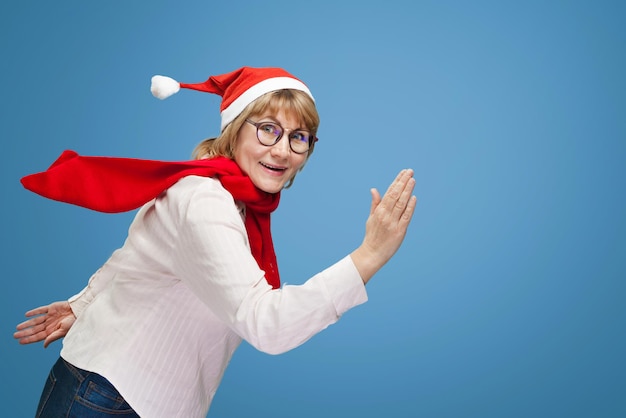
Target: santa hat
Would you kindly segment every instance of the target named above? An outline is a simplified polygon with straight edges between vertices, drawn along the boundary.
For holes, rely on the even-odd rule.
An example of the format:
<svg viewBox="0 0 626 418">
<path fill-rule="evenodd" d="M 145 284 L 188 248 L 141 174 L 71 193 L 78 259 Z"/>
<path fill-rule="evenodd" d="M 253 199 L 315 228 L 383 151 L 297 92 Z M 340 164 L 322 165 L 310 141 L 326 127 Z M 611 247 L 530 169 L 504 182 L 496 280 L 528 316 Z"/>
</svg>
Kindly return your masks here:
<svg viewBox="0 0 626 418">
<path fill-rule="evenodd" d="M 221 95 L 222 99 L 220 110 L 222 131 L 231 122 L 251 103 L 265 93 L 283 89 L 293 89 L 305 92 L 314 100 L 312 94 L 304 83 L 281 68 L 260 68 L 244 67 L 227 74 L 212 76 L 205 82 L 193 84 L 181 83 L 169 77 L 157 75 L 152 78 L 151 92 L 157 98 L 164 99 L 178 92 L 180 88 L 184 88 Z"/>
</svg>

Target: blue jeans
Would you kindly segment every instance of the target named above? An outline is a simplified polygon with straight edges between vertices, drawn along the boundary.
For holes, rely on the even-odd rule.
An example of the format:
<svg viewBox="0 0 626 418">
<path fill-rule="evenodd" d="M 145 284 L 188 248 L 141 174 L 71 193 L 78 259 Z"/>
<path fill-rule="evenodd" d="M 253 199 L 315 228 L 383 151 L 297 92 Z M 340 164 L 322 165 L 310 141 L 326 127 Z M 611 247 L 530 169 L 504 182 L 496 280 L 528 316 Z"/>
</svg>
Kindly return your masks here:
<svg viewBox="0 0 626 418">
<path fill-rule="evenodd" d="M 109 417 L 124 418 L 140 418 L 107 379 L 95 373 L 89 372 L 75 367 L 60 357 L 51 370 L 42 393 L 37 411 L 36 418 L 105 418 Z"/>
</svg>

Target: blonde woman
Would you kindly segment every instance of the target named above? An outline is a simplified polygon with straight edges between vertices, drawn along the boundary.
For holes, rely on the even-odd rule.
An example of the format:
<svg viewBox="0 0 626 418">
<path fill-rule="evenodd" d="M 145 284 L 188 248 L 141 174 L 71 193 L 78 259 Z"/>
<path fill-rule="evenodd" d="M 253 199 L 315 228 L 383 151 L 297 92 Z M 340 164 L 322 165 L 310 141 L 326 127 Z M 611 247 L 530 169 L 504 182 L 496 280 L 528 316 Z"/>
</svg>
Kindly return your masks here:
<svg viewBox="0 0 626 418">
<path fill-rule="evenodd" d="M 245 67 L 198 84 L 182 84 L 161 76 L 153 79 L 153 93 L 161 99 L 184 88 L 222 95 L 220 136 L 201 143 L 194 152 L 196 160 L 178 164 L 149 161 L 80 156 L 67 151 L 48 171 L 23 178 L 24 186 L 47 197 L 111 213 L 140 206 L 124 244 L 91 278 L 87 286 L 74 297 L 29 311 L 28 320 L 19 325 L 14 337 L 24 344 L 43 341 L 45 346 L 64 336 L 63 348 L 43 391 L 37 413 L 37 417 L 205 417 L 230 358 L 243 339 L 261 351 L 276 354 L 293 349 L 338 320 L 343 313 L 367 300 L 365 285 L 400 247 L 416 205 L 412 170 L 402 170 L 382 198 L 374 189 L 363 243 L 350 254 L 298 286 L 281 286 L 269 226 L 269 216 L 278 204 L 281 190 L 291 184 L 314 150 L 319 119 L 312 95 L 304 83 L 282 69 Z M 74 185 L 68 193 L 68 181 Z"/>
</svg>

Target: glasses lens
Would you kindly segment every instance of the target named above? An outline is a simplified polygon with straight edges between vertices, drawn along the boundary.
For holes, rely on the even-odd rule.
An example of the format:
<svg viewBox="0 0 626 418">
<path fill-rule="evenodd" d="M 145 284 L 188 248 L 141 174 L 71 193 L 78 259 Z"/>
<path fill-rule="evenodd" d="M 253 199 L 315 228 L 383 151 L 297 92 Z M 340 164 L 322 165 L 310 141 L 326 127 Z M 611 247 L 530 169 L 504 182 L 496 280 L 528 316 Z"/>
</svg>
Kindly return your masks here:
<svg viewBox="0 0 626 418">
<path fill-rule="evenodd" d="M 309 150 L 311 139 L 311 133 L 304 131 L 294 131 L 289 136 L 290 144 L 293 151 L 297 153 L 303 153 Z"/>
<path fill-rule="evenodd" d="M 269 122 L 265 122 L 258 125 L 257 130 L 257 136 L 260 142 L 265 145 L 273 145 L 278 137 L 281 136 L 282 132 L 281 128 L 277 125 Z"/>
</svg>

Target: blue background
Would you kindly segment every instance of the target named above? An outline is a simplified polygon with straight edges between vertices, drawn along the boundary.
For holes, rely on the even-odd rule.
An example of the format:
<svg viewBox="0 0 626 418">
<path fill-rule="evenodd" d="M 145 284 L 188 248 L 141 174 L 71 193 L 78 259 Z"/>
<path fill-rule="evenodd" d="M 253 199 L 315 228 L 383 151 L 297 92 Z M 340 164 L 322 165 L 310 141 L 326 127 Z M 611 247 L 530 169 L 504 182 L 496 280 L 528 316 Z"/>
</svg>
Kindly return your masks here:
<svg viewBox="0 0 626 418">
<path fill-rule="evenodd" d="M 312 417 L 626 417 L 626 309 L 624 305 L 626 262 L 626 3 L 618 1 L 396 1 L 344 2 L 318 1 L 62 2 L 3 2 L 0 8 L 2 185 L 2 262 L 5 286 L 1 298 L 2 392 L 3 417 L 32 417 L 46 376 L 62 344 L 19 346 L 11 336 L 27 309 L 76 294 L 124 238 L 133 213 L 105 215 L 43 199 L 22 189 L 19 177 L 45 169 L 65 148 L 81 153 L 183 161 L 200 140 L 218 134 L 218 97 L 185 91 L 162 102 L 149 95 L 150 76 L 165 74 L 184 82 L 198 82 L 244 65 L 284 67 L 307 82 L 316 97 L 322 119 L 319 147 L 292 189 L 286 191 L 272 224 L 283 280 L 300 284 L 359 245 L 370 203 L 369 187 L 384 190 L 400 168 L 414 168 L 419 205 L 402 249 L 368 286 L 370 301 L 301 347 L 278 357 L 261 354 L 244 343 L 234 357 L 212 406 L 211 417 Z"/>
</svg>

